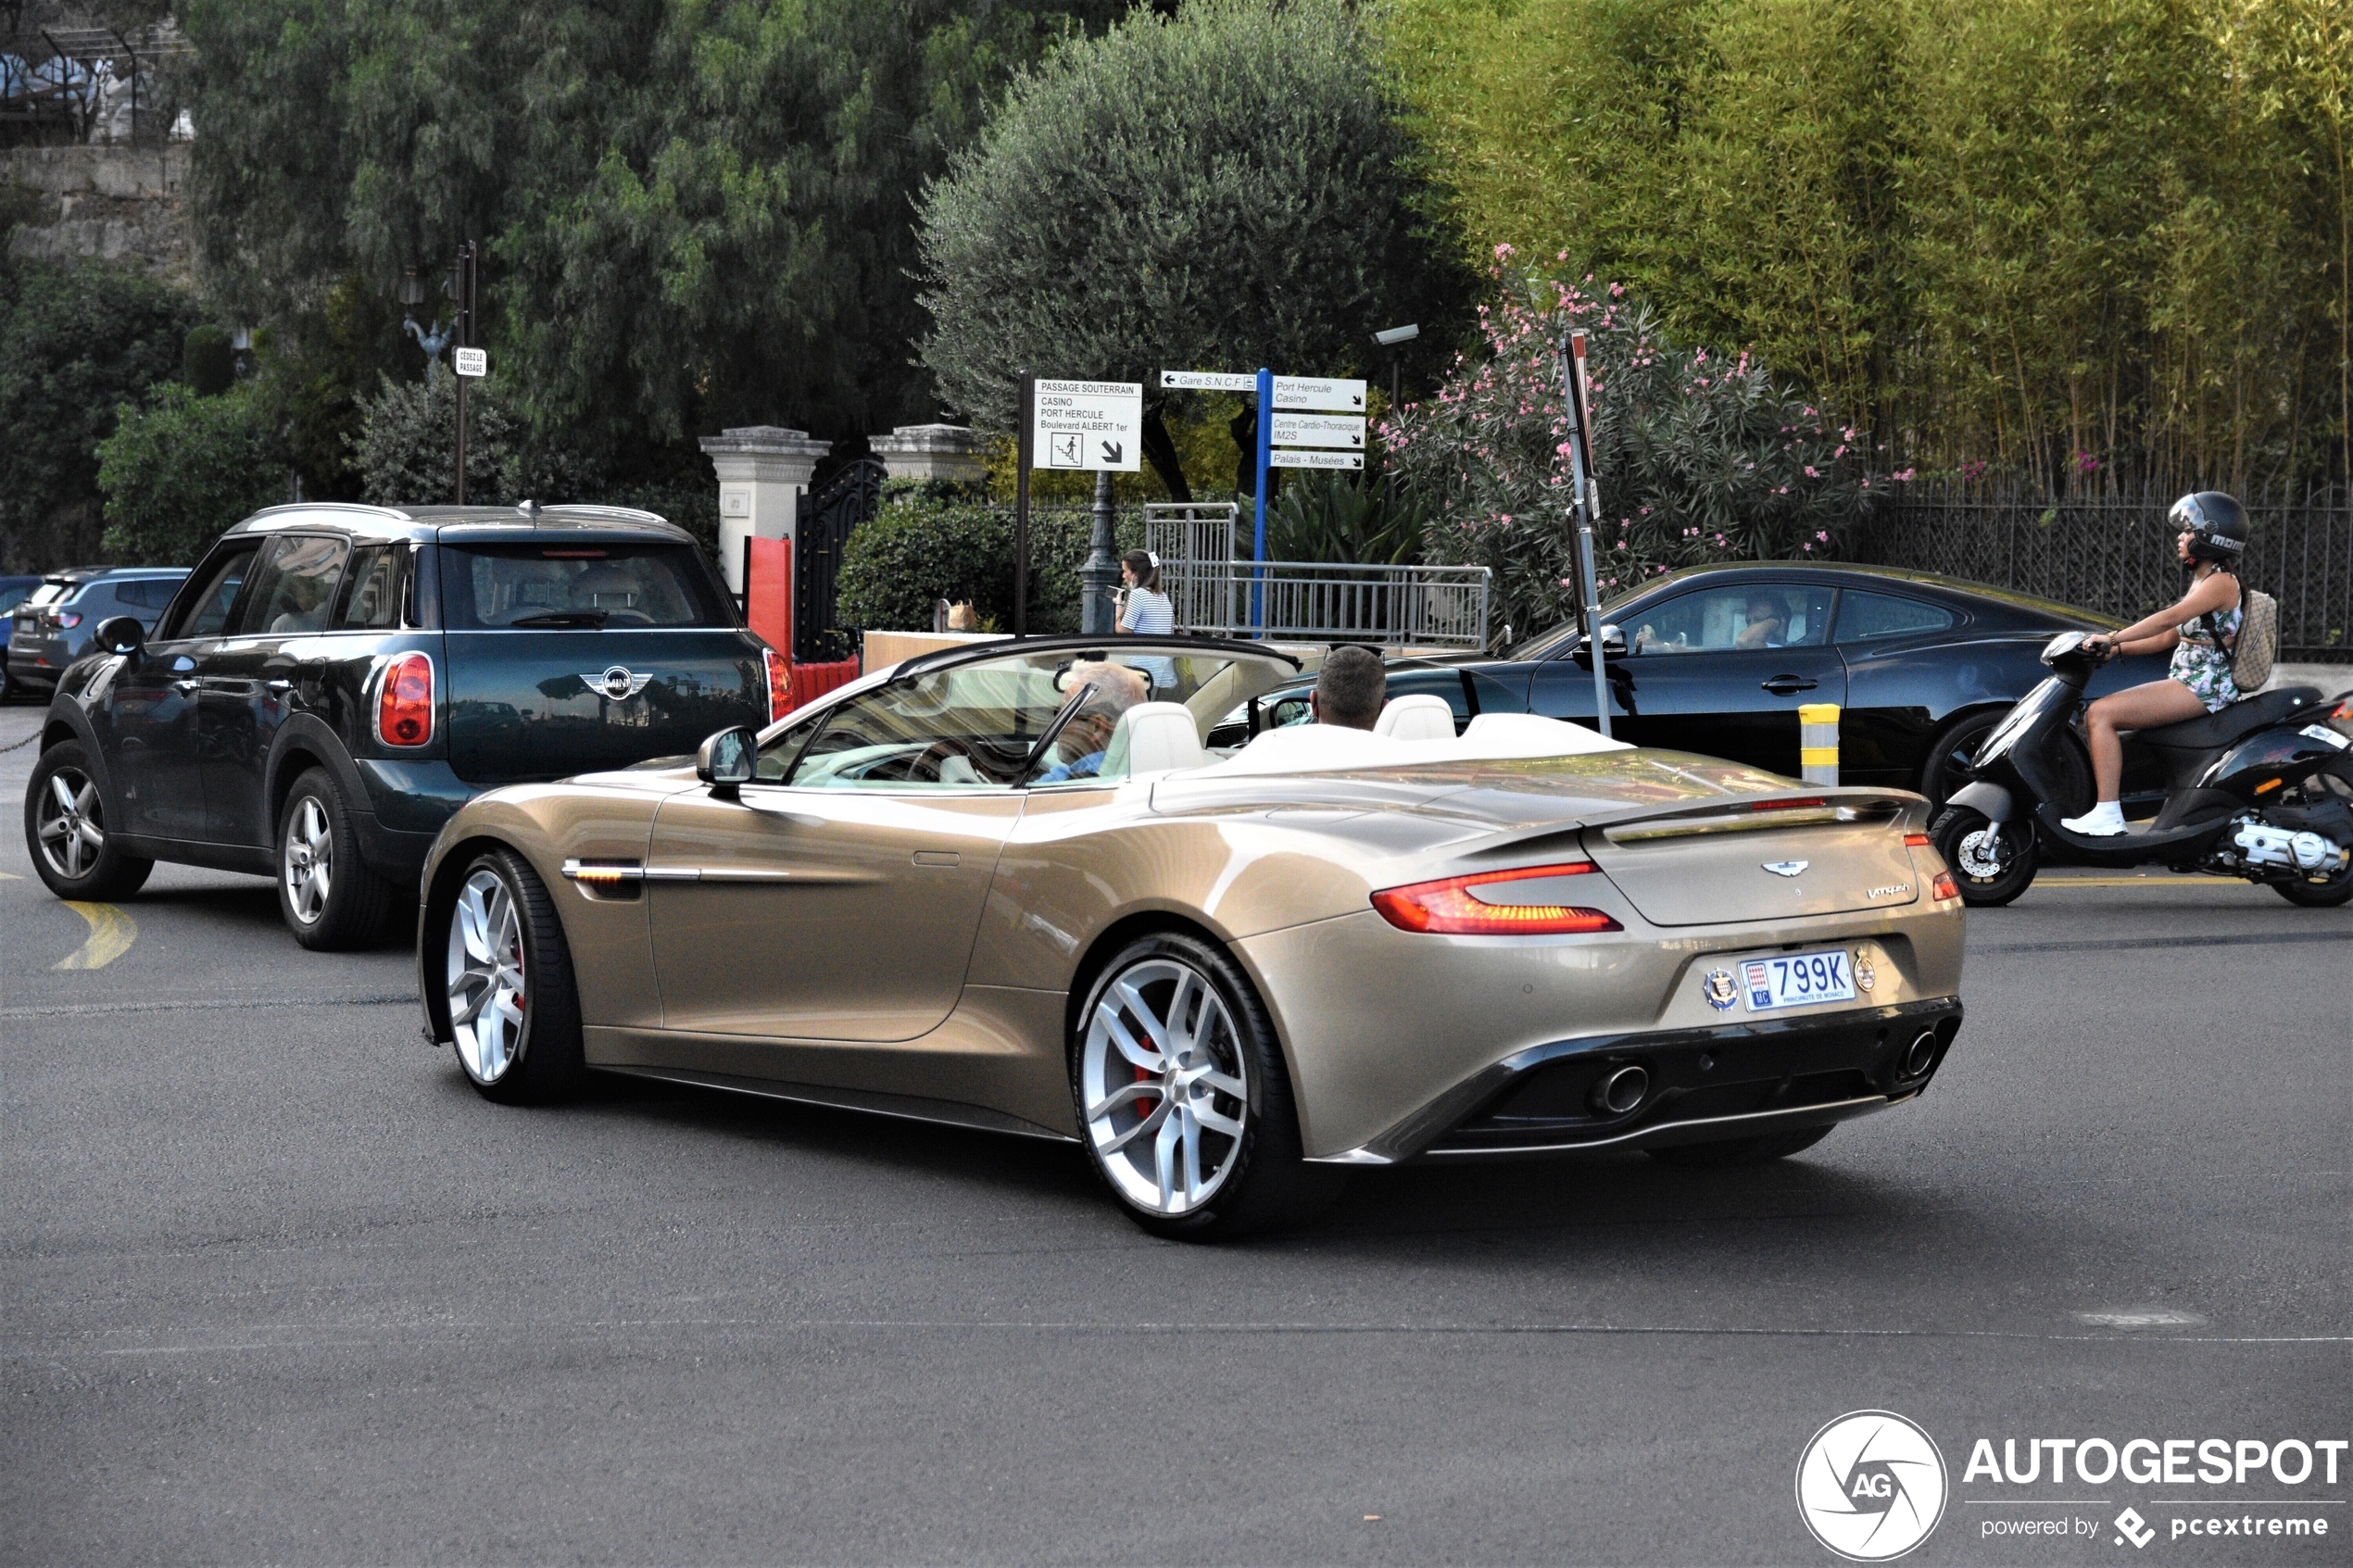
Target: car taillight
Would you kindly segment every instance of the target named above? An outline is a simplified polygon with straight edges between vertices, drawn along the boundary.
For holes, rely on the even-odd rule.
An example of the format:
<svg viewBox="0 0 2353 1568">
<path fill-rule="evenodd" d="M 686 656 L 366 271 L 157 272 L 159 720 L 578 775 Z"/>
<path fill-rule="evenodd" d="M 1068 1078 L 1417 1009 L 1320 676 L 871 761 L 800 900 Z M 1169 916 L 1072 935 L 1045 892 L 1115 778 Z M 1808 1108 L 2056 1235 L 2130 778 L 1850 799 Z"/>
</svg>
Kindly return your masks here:
<svg viewBox="0 0 2353 1568">
<path fill-rule="evenodd" d="M 79 612 L 60 611 L 55 613 L 55 622 L 60 628 L 70 629 L 76 627 L 81 623 L 82 617 Z"/>
<path fill-rule="evenodd" d="M 1931 884 L 1931 899 L 1940 900 L 1955 899 L 1959 897 L 1957 882 L 1950 871 L 1938 873 Z"/>
<path fill-rule="evenodd" d="M 767 646 L 763 651 L 768 689 L 770 716 L 772 721 L 783 719 L 794 709 L 790 664 L 779 651 Z"/>
<path fill-rule="evenodd" d="M 1908 834 L 1905 839 L 1906 847 L 1931 847 L 1931 840 L 1928 834 Z"/>
<path fill-rule="evenodd" d="M 1463 935 L 1539 935 L 1602 932 L 1623 929 L 1618 922 L 1601 910 L 1552 904 L 1488 903 L 1476 896 L 1473 889 L 1514 882 L 1591 873 L 1597 868 L 1588 861 L 1476 874 L 1408 885 L 1374 893 L 1371 902 L 1392 925 L 1412 932 Z"/>
<path fill-rule="evenodd" d="M 2330 716 L 2332 720 L 2340 721 L 2353 721 L 2353 698 L 2349 698 L 2342 702 L 2334 709 Z"/>
<path fill-rule="evenodd" d="M 412 747 L 429 744 L 434 733 L 434 682 L 431 658 L 421 652 L 411 652 L 396 657 L 385 670 L 380 693 L 376 723 L 378 738 L 388 746 Z"/>
</svg>

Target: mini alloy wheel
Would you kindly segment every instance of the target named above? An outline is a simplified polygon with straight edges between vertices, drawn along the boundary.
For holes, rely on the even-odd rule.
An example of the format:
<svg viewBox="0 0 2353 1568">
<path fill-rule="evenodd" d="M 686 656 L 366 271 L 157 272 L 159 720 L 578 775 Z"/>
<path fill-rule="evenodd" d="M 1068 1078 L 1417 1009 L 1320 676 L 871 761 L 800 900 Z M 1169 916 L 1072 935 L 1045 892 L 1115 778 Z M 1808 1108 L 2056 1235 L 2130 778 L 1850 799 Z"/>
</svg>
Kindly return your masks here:
<svg viewBox="0 0 2353 1568">
<path fill-rule="evenodd" d="M 47 747 L 36 762 L 28 784 L 23 818 L 26 845 L 36 872 L 55 895 L 65 899 L 101 901 L 130 897 L 145 882 L 153 868 L 153 859 L 125 854 L 107 825 L 104 792 L 82 744 L 67 740 Z"/>
<path fill-rule="evenodd" d="M 1188 1240 L 1227 1239 L 1304 1222 L 1328 1204 L 1345 1185 L 1345 1172 L 1305 1163 L 1288 1073 L 1275 1028 L 1248 975 L 1222 947 L 1193 934 L 1171 931 L 1142 936 L 1112 957 L 1094 981 L 1071 1032 L 1070 1061 L 1076 1116 L 1093 1164 L 1132 1219 L 1159 1236 Z"/>
<path fill-rule="evenodd" d="M 395 900 L 392 884 L 365 865 L 359 839 L 332 775 L 323 768 L 310 768 L 296 781 L 280 810 L 278 885 L 282 913 L 297 942 L 311 950 L 333 951 L 369 945 L 383 936 Z"/>
<path fill-rule="evenodd" d="M 307 797 L 296 804 L 284 840 L 282 871 L 288 906 L 297 921 L 306 925 L 315 924 L 326 910 L 332 890 L 334 864 L 333 835 L 324 807 L 316 797 Z"/>
<path fill-rule="evenodd" d="M 524 1026 L 527 989 L 521 920 L 512 896 L 496 870 L 484 866 L 472 872 L 460 888 L 449 924 L 447 970 L 447 999 L 457 1049 L 469 1076 L 484 1086 L 497 1084 L 517 1060 Z"/>
<path fill-rule="evenodd" d="M 1106 1174 L 1126 1200 L 1147 1213 L 1175 1218 L 1198 1210 L 1214 1197 L 1237 1164 L 1250 1111 L 1248 1076 L 1230 1013 L 1211 981 L 1192 966 L 1174 958 L 1153 958 L 1124 969 L 1106 987 L 1087 1024 L 1081 1075 L 1088 1137 Z"/>
</svg>

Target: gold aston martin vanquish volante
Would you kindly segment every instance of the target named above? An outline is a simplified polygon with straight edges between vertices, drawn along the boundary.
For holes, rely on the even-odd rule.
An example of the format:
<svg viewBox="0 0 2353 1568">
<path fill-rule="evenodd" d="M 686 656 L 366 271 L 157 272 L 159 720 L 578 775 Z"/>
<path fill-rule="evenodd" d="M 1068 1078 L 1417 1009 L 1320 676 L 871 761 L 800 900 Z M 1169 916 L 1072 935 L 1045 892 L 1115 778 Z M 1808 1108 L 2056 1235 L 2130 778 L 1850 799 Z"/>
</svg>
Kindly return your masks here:
<svg viewBox="0 0 2353 1568">
<path fill-rule="evenodd" d="M 1312 724 L 1261 731 L 1257 696 L 1297 679 L 1296 661 L 1249 643 L 1127 637 L 993 643 L 922 657 L 834 692 L 763 732 L 723 731 L 695 759 L 484 793 L 448 822 L 426 863 L 419 958 L 428 1027 L 484 1094 L 503 1101 L 561 1095 L 591 1069 L 1078 1142 L 1128 1212 L 1163 1234 L 1223 1236 L 1304 1217 L 1355 1167 L 1635 1147 L 1680 1162 L 1735 1164 L 1794 1153 L 1845 1120 L 1907 1101 L 1930 1083 L 1961 1023 L 1962 903 L 1926 839 L 1923 799 L 1903 791 L 1812 786 L 1718 759 L 1621 746 L 1574 725 L 1522 715 L 1456 716 L 1436 696 L 1394 699 L 1376 733 Z"/>
</svg>

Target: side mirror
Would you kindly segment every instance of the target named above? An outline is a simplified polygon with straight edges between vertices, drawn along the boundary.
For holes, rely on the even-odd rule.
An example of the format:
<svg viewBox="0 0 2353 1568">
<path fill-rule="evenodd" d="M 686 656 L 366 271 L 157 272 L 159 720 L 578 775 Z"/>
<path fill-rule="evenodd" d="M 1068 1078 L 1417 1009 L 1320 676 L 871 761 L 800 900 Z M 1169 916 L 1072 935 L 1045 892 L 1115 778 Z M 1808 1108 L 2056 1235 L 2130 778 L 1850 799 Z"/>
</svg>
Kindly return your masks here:
<svg viewBox="0 0 2353 1568">
<path fill-rule="evenodd" d="M 1625 656 L 1628 650 L 1622 629 L 1618 624 L 1605 623 L 1599 629 L 1604 658 Z"/>
<path fill-rule="evenodd" d="M 712 734 L 701 744 L 697 756 L 696 771 L 698 779 L 710 787 L 714 797 L 734 798 L 741 785 L 754 780 L 757 758 L 757 737 L 749 727 L 736 726 Z"/>
<path fill-rule="evenodd" d="M 96 645 L 107 652 L 118 655 L 134 655 L 144 647 L 145 629 L 137 618 L 125 615 L 109 618 L 95 629 L 94 638 Z"/>
</svg>

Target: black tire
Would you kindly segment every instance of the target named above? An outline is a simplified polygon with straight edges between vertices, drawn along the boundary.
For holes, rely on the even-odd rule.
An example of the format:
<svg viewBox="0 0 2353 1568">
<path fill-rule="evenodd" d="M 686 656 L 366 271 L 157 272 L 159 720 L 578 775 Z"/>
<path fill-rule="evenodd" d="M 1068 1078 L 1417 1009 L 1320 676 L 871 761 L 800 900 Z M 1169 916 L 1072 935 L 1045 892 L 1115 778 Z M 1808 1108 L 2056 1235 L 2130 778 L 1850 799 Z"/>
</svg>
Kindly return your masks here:
<svg viewBox="0 0 2353 1568">
<path fill-rule="evenodd" d="M 1968 781 L 1968 767 L 1981 745 L 2004 716 L 2002 711 L 1965 715 L 1946 726 L 1931 741 L 1919 783 L 1919 791 L 1930 800 L 1932 809 L 1941 809 L 1952 794 Z"/>
<path fill-rule="evenodd" d="M 1931 824 L 1931 844 L 1952 872 L 1965 903 L 1972 907 L 1998 907 L 2015 900 L 2032 884 L 2040 861 L 2037 841 L 2031 823 L 2015 820 L 1996 828 L 1984 814 L 1968 807 L 1946 807 Z"/>
<path fill-rule="evenodd" d="M 58 898 L 80 901 L 108 901 L 126 898 L 138 891 L 152 872 L 154 860 L 123 853 L 107 824 L 104 794 L 83 745 L 67 740 L 46 748 L 37 760 L 28 785 L 24 808 L 25 844 L 37 874 Z"/>
<path fill-rule="evenodd" d="M 1646 1152 L 1660 1162 L 1682 1168 L 1715 1169 L 1752 1165 L 1786 1158 L 1811 1148 L 1829 1135 L 1834 1123 L 1780 1134 L 1650 1148 Z"/>
<path fill-rule="evenodd" d="M 425 934 L 427 958 L 439 957 L 442 993 L 435 1002 L 469 1082 L 486 1098 L 504 1104 L 549 1103 L 575 1096 L 585 1079 L 578 996 L 566 939 L 546 884 L 518 853 L 501 848 L 479 854 L 467 864 L 451 897 L 434 904 L 435 920 Z M 497 1039 L 470 1017 L 469 1013 L 493 1019 Z M 515 1004 L 511 1010 L 497 1006 L 502 988 Z"/>
<path fill-rule="evenodd" d="M 365 866 L 350 815 L 331 772 L 312 767 L 298 777 L 280 810 L 276 841 L 279 869 L 276 880 L 283 917 L 298 944 L 314 951 L 338 951 L 369 946 L 383 940 L 393 904 L 392 884 Z"/>
<path fill-rule="evenodd" d="M 1174 932 L 1149 935 L 1126 946 L 1101 971 L 1072 1031 L 1067 1060 L 1081 1138 L 1100 1177 L 1125 1211 L 1148 1232 L 1175 1240 L 1225 1240 L 1303 1223 L 1327 1208 L 1346 1185 L 1346 1173 L 1304 1163 L 1294 1098 L 1275 1029 L 1247 974 L 1214 943 Z M 1151 1049 L 1159 1016 L 1145 1020 L 1138 1005 L 1185 1019 L 1195 1047 L 1180 1055 Z M 1116 1045 L 1122 1032 L 1163 1064 L 1159 1073 Z M 1175 1191 L 1188 1147 L 1200 1190 Z M 1090 1078 L 1110 1085 L 1100 1101 L 1090 1101 Z M 1238 1136 L 1217 1130 L 1218 1122 L 1239 1127 Z M 1090 1117 L 1090 1103 L 1111 1108 Z M 1151 1173 L 1141 1166 L 1151 1149 Z"/>
<path fill-rule="evenodd" d="M 2274 882 L 2268 884 L 2290 903 L 2306 908 L 2334 908 L 2353 900 L 2353 862 L 2330 878 Z M 2342 757 L 2325 765 L 2299 786 L 2307 801 L 2315 807 L 2323 804 L 2330 798 L 2353 797 L 2353 759 Z"/>
</svg>

